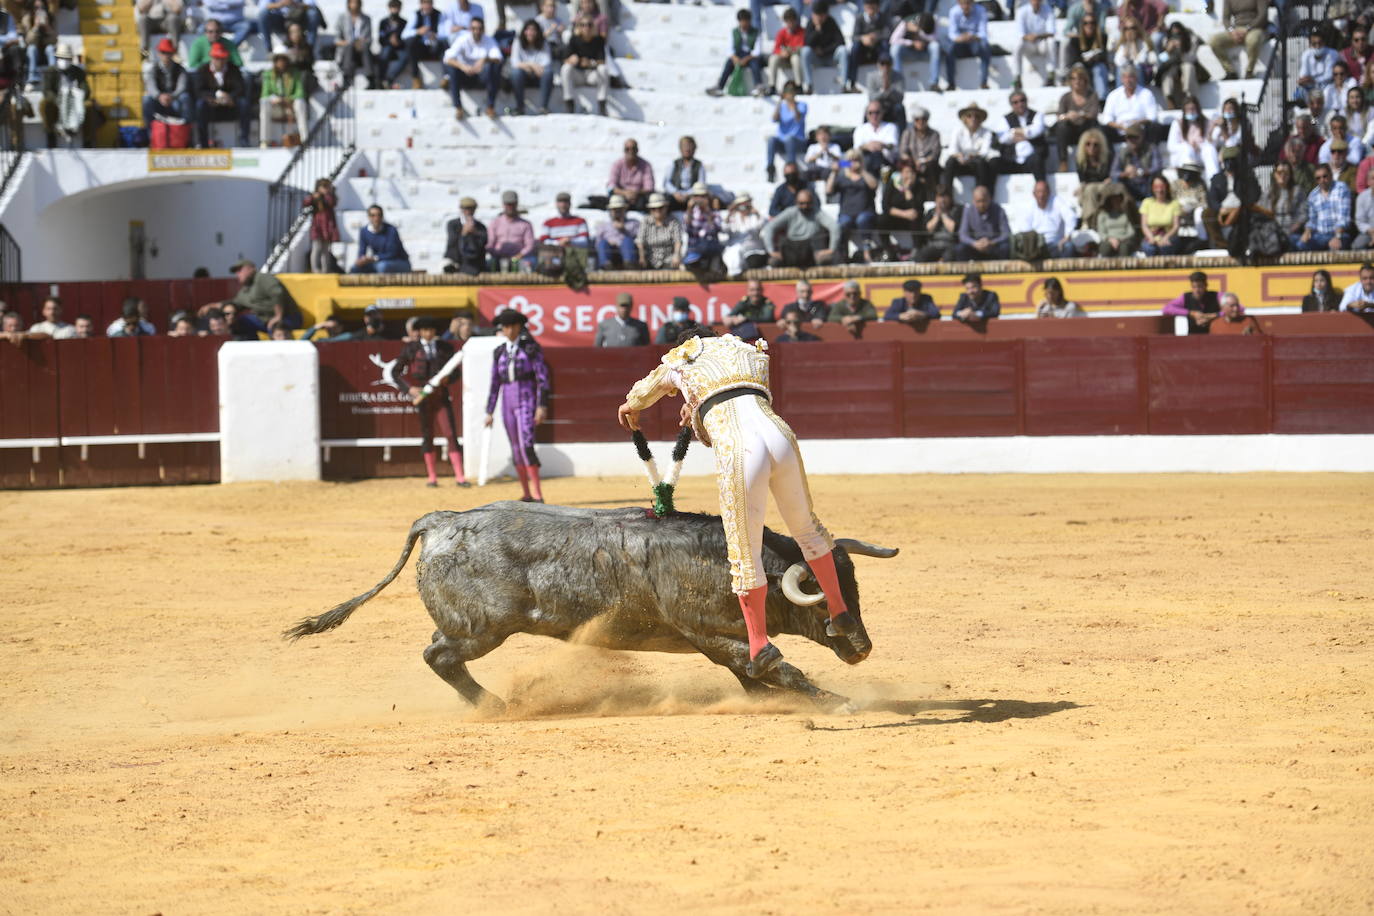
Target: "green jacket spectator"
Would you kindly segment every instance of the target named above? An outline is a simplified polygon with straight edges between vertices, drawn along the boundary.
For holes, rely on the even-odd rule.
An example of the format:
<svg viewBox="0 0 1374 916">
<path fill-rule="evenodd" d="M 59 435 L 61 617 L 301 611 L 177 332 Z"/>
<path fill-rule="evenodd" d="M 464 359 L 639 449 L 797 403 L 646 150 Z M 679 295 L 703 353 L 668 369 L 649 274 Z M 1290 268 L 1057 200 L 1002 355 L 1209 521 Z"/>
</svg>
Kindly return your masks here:
<svg viewBox="0 0 1374 916">
<path fill-rule="evenodd" d="M 201 34 L 194 39 L 188 51 L 185 66 L 188 72 L 193 72 L 199 69 L 209 62 L 212 40 L 205 34 Z M 223 46 L 228 50 L 230 62 L 236 67 L 242 69 L 243 61 L 236 45 L 227 39 L 218 36 L 215 41 Z M 207 32 L 215 27 L 207 23 Z"/>
</svg>

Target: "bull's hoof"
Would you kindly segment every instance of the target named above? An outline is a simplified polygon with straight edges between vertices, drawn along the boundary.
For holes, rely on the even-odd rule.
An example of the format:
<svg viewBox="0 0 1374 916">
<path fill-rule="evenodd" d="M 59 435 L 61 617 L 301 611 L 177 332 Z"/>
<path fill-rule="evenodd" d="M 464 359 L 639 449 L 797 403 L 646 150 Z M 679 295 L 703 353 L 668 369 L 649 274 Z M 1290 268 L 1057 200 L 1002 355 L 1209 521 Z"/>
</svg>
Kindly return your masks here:
<svg viewBox="0 0 1374 916">
<path fill-rule="evenodd" d="M 499 717 L 504 715 L 507 710 L 507 704 L 502 698 L 485 690 L 473 705 L 478 712 L 485 716 Z"/>
<path fill-rule="evenodd" d="M 782 662 L 782 653 L 772 643 L 768 643 L 760 650 L 758 654 L 750 659 L 745 666 L 745 674 L 752 679 L 758 680 L 763 678 L 776 669 Z"/>
<path fill-rule="evenodd" d="M 857 621 L 850 612 L 846 611 L 830 619 L 826 626 L 826 634 L 831 637 L 847 636 L 857 630 Z"/>
</svg>

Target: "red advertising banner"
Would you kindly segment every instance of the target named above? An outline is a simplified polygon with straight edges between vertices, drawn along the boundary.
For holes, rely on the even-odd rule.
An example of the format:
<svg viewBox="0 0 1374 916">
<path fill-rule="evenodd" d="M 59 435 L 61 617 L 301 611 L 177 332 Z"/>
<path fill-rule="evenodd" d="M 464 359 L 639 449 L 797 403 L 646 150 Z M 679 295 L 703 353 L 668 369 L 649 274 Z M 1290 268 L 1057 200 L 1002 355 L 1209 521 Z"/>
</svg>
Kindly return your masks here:
<svg viewBox="0 0 1374 916">
<path fill-rule="evenodd" d="M 659 328 L 669 320 L 672 300 L 680 295 L 690 302 L 694 319 L 703 324 L 719 323 L 745 295 L 746 283 L 715 283 L 708 287 L 694 284 L 656 285 L 599 286 L 583 291 L 574 291 L 565 286 L 481 287 L 478 291 L 478 308 L 486 321 L 509 307 L 528 315 L 530 332 L 545 346 L 592 346 L 599 321 L 616 316 L 616 300 L 620 293 L 629 293 L 636 303 L 632 314 L 649 324 L 651 340 L 656 339 Z M 764 294 L 779 309 L 796 299 L 794 281 L 764 283 Z M 841 297 L 842 281 L 813 284 L 812 299 L 831 303 Z"/>
</svg>

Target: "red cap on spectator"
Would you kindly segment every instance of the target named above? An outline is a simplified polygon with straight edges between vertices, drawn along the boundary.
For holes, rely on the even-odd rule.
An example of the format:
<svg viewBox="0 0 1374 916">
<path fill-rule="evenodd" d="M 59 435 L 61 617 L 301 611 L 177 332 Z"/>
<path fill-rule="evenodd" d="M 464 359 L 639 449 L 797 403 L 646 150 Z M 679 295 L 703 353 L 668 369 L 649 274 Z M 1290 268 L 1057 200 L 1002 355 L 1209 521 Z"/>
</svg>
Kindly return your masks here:
<svg viewBox="0 0 1374 916">
<path fill-rule="evenodd" d="M 163 38 L 158 45 L 157 50 L 162 53 L 175 53 L 176 49 L 172 41 L 167 38 Z"/>
<path fill-rule="evenodd" d="M 229 51 L 221 44 L 217 42 L 211 46 L 210 55 L 212 58 L 223 59 L 229 59 Z"/>
</svg>

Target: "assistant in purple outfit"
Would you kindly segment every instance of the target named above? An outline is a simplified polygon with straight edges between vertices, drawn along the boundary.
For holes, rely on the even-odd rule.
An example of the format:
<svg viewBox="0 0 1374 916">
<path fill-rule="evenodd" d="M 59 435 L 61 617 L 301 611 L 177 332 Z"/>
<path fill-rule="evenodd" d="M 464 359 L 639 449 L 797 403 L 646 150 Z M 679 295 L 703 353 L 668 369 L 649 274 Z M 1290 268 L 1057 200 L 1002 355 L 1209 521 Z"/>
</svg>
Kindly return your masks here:
<svg viewBox="0 0 1374 916">
<path fill-rule="evenodd" d="M 527 319 L 521 312 L 507 309 L 493 319 L 499 333 L 507 341 L 494 355 L 490 391 L 487 403 L 486 426 L 493 422 L 498 395 L 502 403 L 502 417 L 512 449 L 512 457 L 524 491 L 524 501 L 543 501 L 538 459 L 535 449 L 535 427 L 545 420 L 551 391 L 548 369 L 539 344 L 525 332 Z"/>
</svg>

